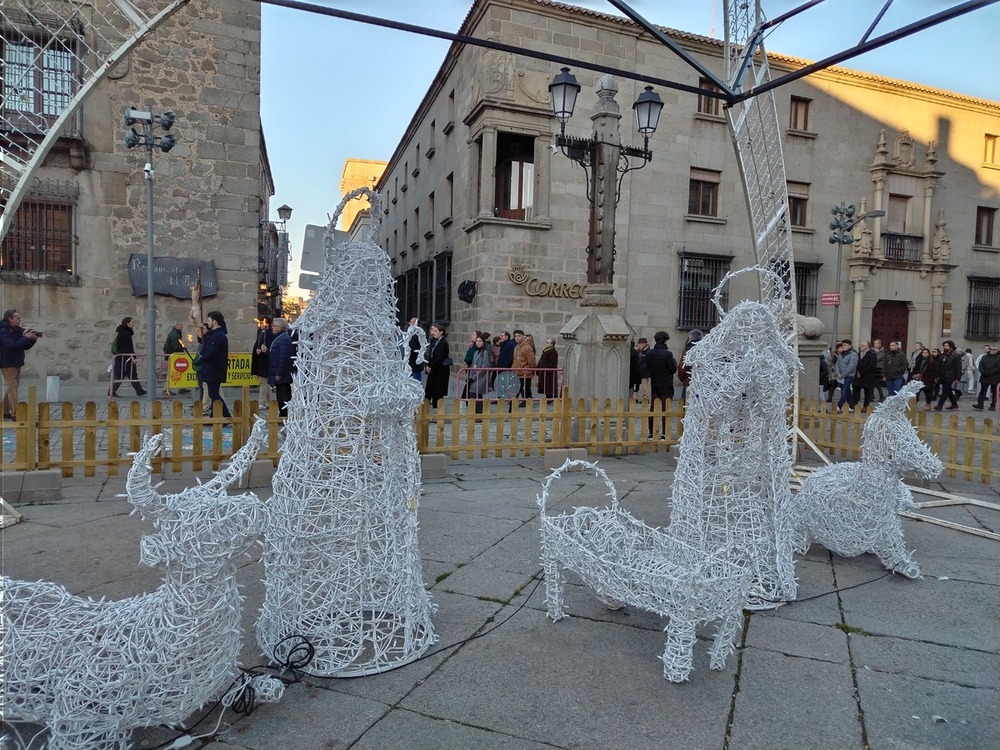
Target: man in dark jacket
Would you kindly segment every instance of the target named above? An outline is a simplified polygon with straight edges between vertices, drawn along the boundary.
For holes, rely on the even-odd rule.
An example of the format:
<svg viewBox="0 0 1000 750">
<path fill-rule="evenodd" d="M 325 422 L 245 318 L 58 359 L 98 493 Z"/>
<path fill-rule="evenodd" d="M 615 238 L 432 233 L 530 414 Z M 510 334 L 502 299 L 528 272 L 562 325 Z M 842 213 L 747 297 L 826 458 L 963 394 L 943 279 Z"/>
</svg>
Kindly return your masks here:
<svg viewBox="0 0 1000 750">
<path fill-rule="evenodd" d="M 269 349 L 269 370 L 268 381 L 270 385 L 274 387 L 279 410 L 279 416 L 283 418 L 287 417 L 287 403 L 291 400 L 293 375 L 292 371 L 293 365 L 294 344 L 289 334 L 287 321 L 282 318 L 275 318 L 270 326 L 275 336 Z"/>
<path fill-rule="evenodd" d="M 990 401 L 989 409 L 992 411 L 996 409 L 997 393 L 997 386 L 1000 382 L 1000 347 L 991 345 L 986 353 L 979 360 L 980 388 L 976 403 L 972 407 L 980 410 L 984 408 L 984 403 L 988 396 Z"/>
<path fill-rule="evenodd" d="M 209 404 L 206 415 L 211 414 L 212 406 L 216 400 L 222 402 L 223 416 L 231 419 L 231 414 L 220 392 L 221 385 L 227 380 L 229 347 L 225 320 L 221 312 L 213 311 L 207 314 L 208 333 L 204 341 L 199 359 L 201 368 L 201 378 L 206 387 Z"/>
<path fill-rule="evenodd" d="M 674 396 L 673 376 L 677 369 L 677 365 L 673 355 L 665 343 L 670 338 L 666 331 L 657 331 L 654 335 L 655 346 L 646 353 L 645 360 L 649 371 L 651 396 L 650 401 L 650 412 L 654 411 L 654 403 L 659 399 L 661 412 L 666 412 L 666 401 Z M 666 440 L 666 416 L 661 416 L 661 423 L 660 440 Z M 652 439 L 654 419 L 651 414 L 648 420 L 648 439 Z"/>
<path fill-rule="evenodd" d="M 3 320 L 0 320 L 0 366 L 5 386 L 3 401 L 4 420 L 14 420 L 18 394 L 20 371 L 24 364 L 26 350 L 34 346 L 39 335 L 32 329 L 21 328 L 21 315 L 14 309 L 9 309 L 3 313 Z"/>
<path fill-rule="evenodd" d="M 864 341 L 859 344 L 858 357 L 859 357 L 855 380 L 853 384 L 855 405 L 858 401 L 860 394 L 863 390 L 864 396 L 863 405 L 861 409 L 862 413 L 867 412 L 873 398 L 874 389 L 878 382 L 877 359 L 877 353 L 870 345 L 868 341 Z"/>
<path fill-rule="evenodd" d="M 898 342 L 893 341 L 889 343 L 889 348 L 884 363 L 884 375 L 889 396 L 895 395 L 903 385 L 904 379 L 904 374 L 908 371 L 909 363 L 905 354 L 901 349 Z"/>
<path fill-rule="evenodd" d="M 947 410 L 958 410 L 958 399 L 961 393 L 960 388 L 960 383 L 962 375 L 962 352 L 956 350 L 955 343 L 949 339 L 943 342 L 938 375 L 939 382 L 941 386 L 941 393 L 935 410 L 939 411 L 943 409 L 946 400 L 950 400 L 951 404 Z"/>
</svg>

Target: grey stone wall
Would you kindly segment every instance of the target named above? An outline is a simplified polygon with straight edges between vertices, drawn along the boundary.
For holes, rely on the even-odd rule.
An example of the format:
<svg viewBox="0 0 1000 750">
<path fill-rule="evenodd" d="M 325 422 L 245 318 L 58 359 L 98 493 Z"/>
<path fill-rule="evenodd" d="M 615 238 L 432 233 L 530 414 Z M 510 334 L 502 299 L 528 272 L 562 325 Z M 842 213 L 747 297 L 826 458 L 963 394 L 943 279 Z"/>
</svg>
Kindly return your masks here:
<svg viewBox="0 0 1000 750">
<path fill-rule="evenodd" d="M 81 187 L 77 210 L 78 258 L 71 277 L 59 283 L 4 279 L 0 284 L 0 307 L 18 307 L 29 325 L 46 333 L 29 355 L 23 378 L 26 383 L 43 382 L 46 375 L 58 375 L 67 385 L 84 385 L 107 379 L 108 355 L 115 328 L 124 316 L 137 317 L 136 349 L 159 351 L 171 325 L 188 317 L 191 301 L 156 295 L 157 333 L 151 348 L 146 340 L 146 298 L 132 296 L 125 268 L 130 253 L 146 254 L 146 221 L 145 148 L 124 149 L 122 116 L 128 106 L 176 111 L 178 144 L 170 153 L 154 152 L 154 224 L 155 254 L 215 260 L 220 294 L 203 300 L 204 312 L 220 309 L 230 323 L 231 349 L 247 351 L 253 338 L 257 287 L 258 224 L 260 220 L 262 159 L 260 113 L 260 5 L 236 0 L 193 0 L 140 46 L 116 72 L 93 91 L 82 107 L 87 168 L 75 169 L 56 153 L 48 160 L 39 177 L 43 179 L 72 180 Z"/>
</svg>

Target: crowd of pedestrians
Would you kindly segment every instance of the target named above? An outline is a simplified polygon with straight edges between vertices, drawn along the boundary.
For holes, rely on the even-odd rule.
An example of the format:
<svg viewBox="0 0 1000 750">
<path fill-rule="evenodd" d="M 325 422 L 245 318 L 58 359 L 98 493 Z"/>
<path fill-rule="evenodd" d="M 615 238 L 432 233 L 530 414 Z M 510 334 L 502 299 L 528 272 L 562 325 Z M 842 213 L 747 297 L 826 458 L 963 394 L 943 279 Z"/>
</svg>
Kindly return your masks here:
<svg viewBox="0 0 1000 750">
<path fill-rule="evenodd" d="M 906 382 L 915 380 L 923 383 L 917 401 L 923 400 L 924 411 L 958 410 L 961 395 L 978 395 L 973 408 L 983 410 L 988 399 L 991 411 L 996 408 L 997 386 L 1000 382 L 1000 347 L 987 344 L 976 358 L 970 349 L 961 350 L 952 340 L 945 340 L 939 348 L 928 348 L 921 342 L 916 342 L 908 358 L 899 342 L 890 342 L 888 348 L 883 348 L 880 340 L 861 342 L 856 351 L 850 338 L 836 343 L 833 353 L 825 349 L 820 361 L 820 386 L 825 392 L 828 409 L 833 410 L 834 397 L 839 389 L 836 411 L 840 414 L 845 406 L 852 414 L 860 403 L 860 413 L 866 413 L 871 408 L 876 390 L 880 401 L 897 393 Z"/>
<path fill-rule="evenodd" d="M 428 326 L 428 341 L 423 364 L 417 361 L 421 344 L 417 335 L 412 335 L 408 342 L 410 371 L 413 378 L 424 382 L 424 393 L 431 409 L 436 409 L 439 401 L 447 396 L 453 375 L 458 375 L 459 399 L 474 402 L 475 413 L 482 413 L 485 400 L 512 399 L 524 407 L 529 399 L 544 398 L 549 401 L 558 397 L 561 384 L 558 353 L 555 339 L 547 337 L 539 353 L 533 336 L 519 328 L 512 332 L 504 331 L 495 336 L 484 330 L 473 331 L 462 361 L 456 361 L 457 353 L 452 353 L 447 336 L 447 325 L 437 321 Z M 419 325 L 420 321 L 415 318 L 409 321 L 409 328 Z"/>
</svg>

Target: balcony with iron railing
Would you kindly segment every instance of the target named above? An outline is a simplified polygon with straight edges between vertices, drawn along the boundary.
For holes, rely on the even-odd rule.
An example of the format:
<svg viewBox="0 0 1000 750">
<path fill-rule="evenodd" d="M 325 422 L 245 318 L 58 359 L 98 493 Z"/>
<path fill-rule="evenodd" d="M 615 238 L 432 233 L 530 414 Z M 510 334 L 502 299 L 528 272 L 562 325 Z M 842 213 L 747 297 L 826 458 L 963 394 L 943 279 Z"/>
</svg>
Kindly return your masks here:
<svg viewBox="0 0 1000 750">
<path fill-rule="evenodd" d="M 882 237 L 882 252 L 886 260 L 914 262 L 920 262 L 922 258 L 923 236 L 883 232 Z"/>
</svg>

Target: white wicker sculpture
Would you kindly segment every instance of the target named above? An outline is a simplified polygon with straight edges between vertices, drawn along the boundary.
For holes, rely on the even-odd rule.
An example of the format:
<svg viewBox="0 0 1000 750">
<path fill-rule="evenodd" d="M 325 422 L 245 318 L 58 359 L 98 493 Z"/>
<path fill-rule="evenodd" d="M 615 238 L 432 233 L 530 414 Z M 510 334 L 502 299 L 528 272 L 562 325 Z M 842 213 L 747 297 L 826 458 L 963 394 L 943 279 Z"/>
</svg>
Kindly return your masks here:
<svg viewBox="0 0 1000 750">
<path fill-rule="evenodd" d="M 906 415 L 908 403 L 924 385 L 919 381 L 912 381 L 876 408 L 863 427 L 861 461 L 839 463 L 824 467 L 810 475 L 793 501 L 797 528 L 795 536 L 799 552 L 806 552 L 814 540 L 842 557 L 874 552 L 886 568 L 910 578 L 919 577 L 919 567 L 905 548 L 901 523 L 896 510 L 913 507 L 912 494 L 900 478 L 904 472 L 913 472 L 925 478 L 935 478 L 942 470 L 941 462 L 920 439 Z"/>
<path fill-rule="evenodd" d="M 571 570 L 593 589 L 599 599 L 609 606 L 631 605 L 669 618 L 666 643 L 662 658 L 665 678 L 673 682 L 685 682 L 691 671 L 696 627 L 700 624 L 720 620 L 710 652 L 712 670 L 721 670 L 733 648 L 734 641 L 742 626 L 742 609 L 747 597 L 753 573 L 749 556 L 730 544 L 708 552 L 677 539 L 668 532 L 647 526 L 620 507 L 615 487 L 602 468 L 586 461 L 568 460 L 546 478 L 537 501 L 541 510 L 542 562 L 545 579 L 548 615 L 554 622 L 567 617 L 563 609 L 564 587 L 561 569 Z M 609 508 L 579 507 L 568 513 L 552 516 L 545 514 L 550 485 L 567 470 L 578 467 L 591 470 L 606 483 L 612 501 Z"/>
<path fill-rule="evenodd" d="M 433 607 L 423 584 L 417 533 L 417 508 L 420 489 L 420 468 L 413 417 L 422 399 L 421 385 L 409 376 L 407 341 L 394 323 L 396 303 L 387 255 L 372 241 L 380 213 L 378 195 L 364 187 L 348 194 L 332 216 L 324 242 L 328 268 L 310 305 L 294 327 L 299 331 L 297 388 L 290 403 L 282 457 L 273 482 L 274 495 L 269 506 L 271 520 L 265 536 L 265 599 L 257 625 L 258 642 L 263 652 L 280 663 L 286 637 L 303 636 L 316 648 L 309 673 L 343 678 L 390 670 L 416 659 L 436 640 L 431 620 Z M 333 247 L 333 229 L 345 203 L 363 194 L 369 198 L 373 220 L 367 240 Z"/>
<path fill-rule="evenodd" d="M 756 579 L 750 595 L 757 605 L 795 597 L 792 527 L 789 517 L 791 453 L 788 441 L 787 411 L 800 362 L 782 334 L 779 322 L 780 304 L 741 301 L 727 314 L 719 303 L 720 292 L 731 278 L 744 273 L 761 273 L 765 283 L 781 284 L 781 278 L 772 272 L 754 266 L 727 274 L 712 297 L 720 315 L 720 323 L 686 354 L 685 362 L 692 370 L 672 492 L 670 535 L 708 554 L 721 547 L 737 544 L 751 552 Z M 781 293 L 770 294 L 770 298 L 781 300 Z"/>
<path fill-rule="evenodd" d="M 257 539 L 264 521 L 263 503 L 253 494 L 227 496 L 227 487 L 247 470 L 264 438 L 264 422 L 257 422 L 248 444 L 234 456 L 231 464 L 208 483 L 163 497 L 151 485 L 152 459 L 161 445 L 161 435 L 152 436 L 136 456 L 127 479 L 127 497 L 144 518 L 152 521 L 157 533 L 142 537 L 140 561 L 147 566 L 165 565 L 164 584 L 153 592 L 117 601 L 100 601 L 74 596 L 58 584 L 2 579 L 2 654 L 4 673 L 1 708 L 5 720 L 45 723 L 50 731 L 49 750 L 124 750 L 132 729 L 152 725 L 176 725 L 213 698 L 219 698 L 238 675 L 237 662 L 241 646 L 241 597 L 236 583 L 234 561 Z M 271 677 L 252 677 L 259 695 L 277 701 L 284 686 Z"/>
<path fill-rule="evenodd" d="M 426 363 L 426 354 L 428 347 L 428 341 L 424 329 L 417 325 L 413 325 L 408 328 L 404 335 L 404 341 L 408 343 L 413 336 L 417 336 L 419 348 L 416 351 L 415 364 L 419 365 Z"/>
</svg>

